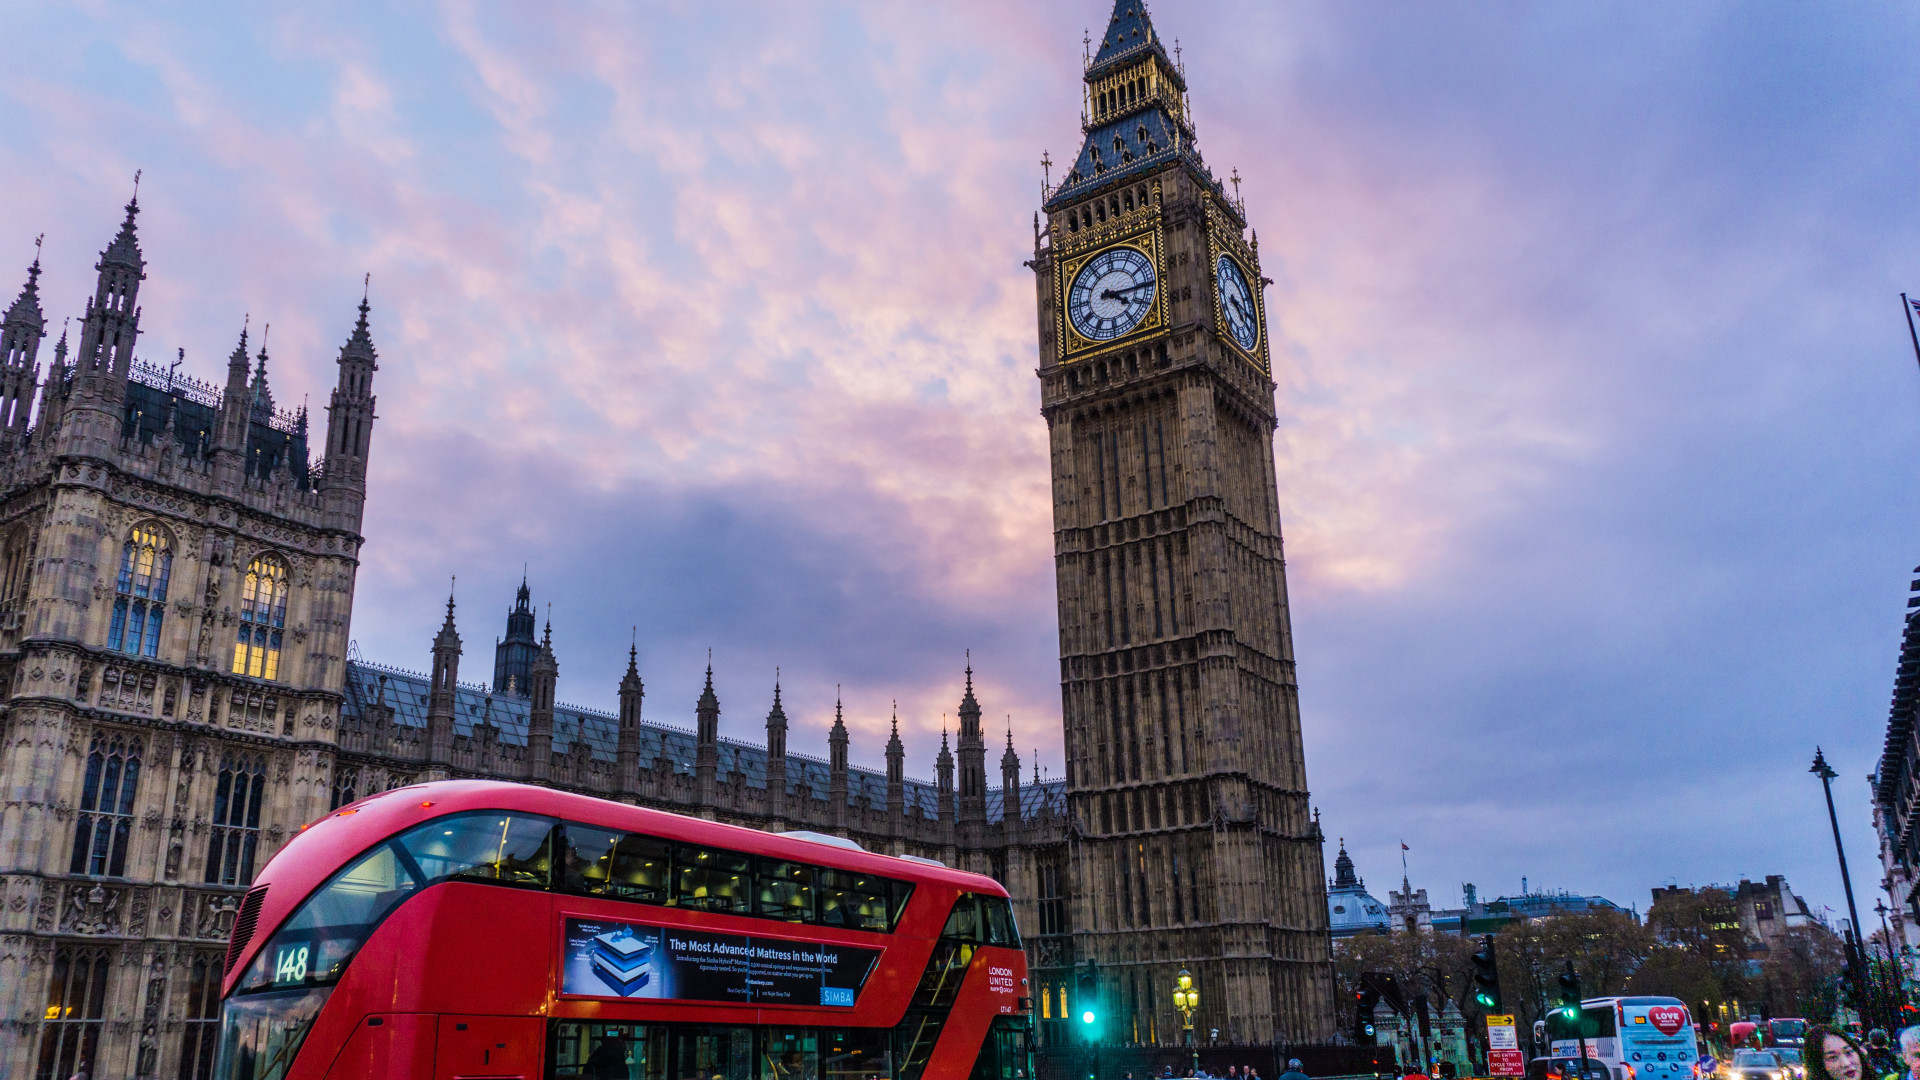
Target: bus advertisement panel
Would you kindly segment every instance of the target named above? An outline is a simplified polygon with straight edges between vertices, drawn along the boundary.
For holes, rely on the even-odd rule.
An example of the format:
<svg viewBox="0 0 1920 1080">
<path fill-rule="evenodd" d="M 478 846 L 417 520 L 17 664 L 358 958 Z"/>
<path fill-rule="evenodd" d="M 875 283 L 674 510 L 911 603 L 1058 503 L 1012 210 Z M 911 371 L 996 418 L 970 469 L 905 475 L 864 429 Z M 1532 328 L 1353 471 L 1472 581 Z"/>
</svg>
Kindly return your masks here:
<svg viewBox="0 0 1920 1080">
<path fill-rule="evenodd" d="M 720 933 L 621 921 L 568 918 L 566 923 L 561 993 L 568 996 L 852 1007 L 883 950 L 768 937 Z"/>
</svg>

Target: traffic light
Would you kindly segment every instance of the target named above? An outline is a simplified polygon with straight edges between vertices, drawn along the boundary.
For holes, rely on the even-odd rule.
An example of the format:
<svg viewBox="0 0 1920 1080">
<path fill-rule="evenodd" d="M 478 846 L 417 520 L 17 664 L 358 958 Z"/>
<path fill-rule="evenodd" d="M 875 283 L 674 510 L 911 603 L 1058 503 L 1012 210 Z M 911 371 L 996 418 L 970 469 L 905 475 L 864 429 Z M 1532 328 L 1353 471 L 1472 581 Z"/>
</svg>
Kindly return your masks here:
<svg viewBox="0 0 1920 1080">
<path fill-rule="evenodd" d="M 1502 1013 L 1502 1001 L 1499 983 L 1494 938 L 1491 933 L 1483 937 L 1482 947 L 1471 956 L 1473 968 L 1473 998 L 1483 1011 L 1489 1015 Z"/>
<path fill-rule="evenodd" d="M 1371 985 L 1364 985 L 1355 992 L 1356 1015 L 1354 1033 L 1356 1045 L 1365 1046 L 1375 1045 L 1375 1036 L 1374 1011 L 1379 999 L 1379 992 Z"/>
<path fill-rule="evenodd" d="M 1090 965 L 1077 973 L 1077 994 L 1075 1002 L 1083 1038 L 1091 1042 L 1097 1037 L 1099 1020 L 1098 980 L 1097 971 Z"/>
<path fill-rule="evenodd" d="M 1573 1022 L 1580 1020 L 1582 996 L 1579 977 L 1571 961 L 1567 961 L 1565 971 L 1558 976 L 1559 994 L 1559 1011 L 1564 1019 Z"/>
</svg>

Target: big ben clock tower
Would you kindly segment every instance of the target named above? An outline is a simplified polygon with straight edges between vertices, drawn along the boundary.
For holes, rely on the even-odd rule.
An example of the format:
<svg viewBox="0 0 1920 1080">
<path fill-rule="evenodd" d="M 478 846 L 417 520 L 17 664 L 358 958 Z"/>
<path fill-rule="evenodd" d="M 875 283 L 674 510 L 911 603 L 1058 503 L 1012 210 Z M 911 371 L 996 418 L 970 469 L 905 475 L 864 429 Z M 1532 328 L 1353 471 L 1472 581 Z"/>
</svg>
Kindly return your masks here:
<svg viewBox="0 0 1920 1080">
<path fill-rule="evenodd" d="M 1180 968 L 1193 973 L 1203 1002 L 1194 1026 L 1243 1044 L 1326 1042 L 1334 1030 L 1328 915 L 1319 829 L 1309 813 L 1273 454 L 1275 391 L 1257 242 L 1249 238 L 1245 209 L 1212 174 L 1195 145 L 1183 74 L 1157 35 L 1141 0 L 1119 0 L 1085 75 L 1084 144 L 1063 180 L 1049 192 L 1035 254 L 1042 408 L 1050 433 L 1064 727 L 1071 812 L 1072 965 L 1096 978 L 1105 1012 L 1103 1041 L 1173 1044 L 1181 1033 L 1169 996 Z"/>
</svg>

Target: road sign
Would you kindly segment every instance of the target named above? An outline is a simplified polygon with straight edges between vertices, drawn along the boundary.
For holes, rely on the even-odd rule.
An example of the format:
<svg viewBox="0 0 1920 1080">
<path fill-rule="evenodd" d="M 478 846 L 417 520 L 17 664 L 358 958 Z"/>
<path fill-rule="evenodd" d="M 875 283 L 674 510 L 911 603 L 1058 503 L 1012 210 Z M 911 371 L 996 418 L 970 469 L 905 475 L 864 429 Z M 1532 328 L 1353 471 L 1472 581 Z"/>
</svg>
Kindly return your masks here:
<svg viewBox="0 0 1920 1080">
<path fill-rule="evenodd" d="M 1488 1015 L 1487 1022 L 1489 1075 L 1494 1077 L 1511 1076 L 1525 1076 L 1524 1052 L 1520 1049 L 1513 1015 Z"/>
</svg>

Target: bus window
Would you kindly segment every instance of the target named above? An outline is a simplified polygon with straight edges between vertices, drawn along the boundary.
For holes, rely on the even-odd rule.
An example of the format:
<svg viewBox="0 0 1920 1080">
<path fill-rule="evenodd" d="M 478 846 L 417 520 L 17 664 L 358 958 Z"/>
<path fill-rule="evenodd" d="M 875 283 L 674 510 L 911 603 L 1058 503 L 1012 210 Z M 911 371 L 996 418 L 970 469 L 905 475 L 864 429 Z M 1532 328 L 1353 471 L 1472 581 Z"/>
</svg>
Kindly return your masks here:
<svg viewBox="0 0 1920 1080">
<path fill-rule="evenodd" d="M 563 825 L 563 843 L 560 860 L 561 888 L 565 891 L 587 895 L 602 895 L 607 892 L 613 866 L 615 846 L 623 836 L 621 832 L 572 823 Z"/>
<path fill-rule="evenodd" d="M 958 897 L 941 936 L 945 939 L 996 946 L 1019 947 L 1020 941 L 1013 919 L 1009 902 L 1005 897 L 967 893 Z"/>
<path fill-rule="evenodd" d="M 547 887 L 551 858 L 549 841 L 557 823 L 548 818 L 500 812 L 491 812 L 445 818 L 409 832 L 400 839 L 427 877 L 437 879 L 446 877 L 479 879 L 494 883 Z"/>
<path fill-rule="evenodd" d="M 818 1038 L 815 1030 L 806 1028 L 763 1028 L 759 1080 L 819 1080 Z"/>
<path fill-rule="evenodd" d="M 890 1075 L 888 1047 L 888 1032 L 884 1029 L 827 1029 L 823 1033 L 824 1080 L 886 1080 Z"/>
<path fill-rule="evenodd" d="M 731 1080 L 753 1076 L 754 1065 L 754 1029 L 745 1027 L 675 1026 L 670 1031 L 674 1054 L 670 1076 L 679 1080 Z"/>
<path fill-rule="evenodd" d="M 997 1016 L 979 1052 L 972 1076 L 973 1080 L 1029 1080 L 1033 1075 L 1028 1023 L 1025 1017 Z"/>
<path fill-rule="evenodd" d="M 976 943 L 984 940 L 980 930 L 979 913 L 976 894 L 963 893 L 956 899 L 948 920 L 941 933 L 941 938 Z"/>
<path fill-rule="evenodd" d="M 758 869 L 756 913 L 762 917 L 810 923 L 815 921 L 813 880 L 817 870 L 805 864 L 761 858 Z"/>
<path fill-rule="evenodd" d="M 1015 926 L 1009 901 L 1001 896 L 982 895 L 978 898 L 981 906 L 981 920 L 984 925 L 986 944 L 1019 948 L 1020 942 Z"/>
<path fill-rule="evenodd" d="M 618 898 L 640 902 L 664 904 L 668 901 L 669 844 L 657 838 L 639 834 L 627 834 L 618 842 L 614 855 L 610 892 Z"/>
<path fill-rule="evenodd" d="M 896 927 L 906 907 L 914 889 L 914 885 L 908 882 L 894 880 L 890 882 L 891 902 L 891 907 L 889 919 L 889 930 Z"/>
<path fill-rule="evenodd" d="M 818 890 L 819 920 L 822 924 L 884 933 L 890 929 L 888 906 L 888 881 L 843 870 L 821 868 L 814 870 Z"/>
<path fill-rule="evenodd" d="M 547 1073 L 548 1077 L 586 1080 L 667 1080 L 667 1029 L 657 1025 L 568 1021 L 554 1021 L 548 1040 L 550 1063 Z"/>
<path fill-rule="evenodd" d="M 672 902 L 679 906 L 709 911 L 742 914 L 750 914 L 753 908 L 749 902 L 750 856 L 722 850 L 678 847 L 675 852 L 674 868 L 675 884 Z"/>
</svg>

